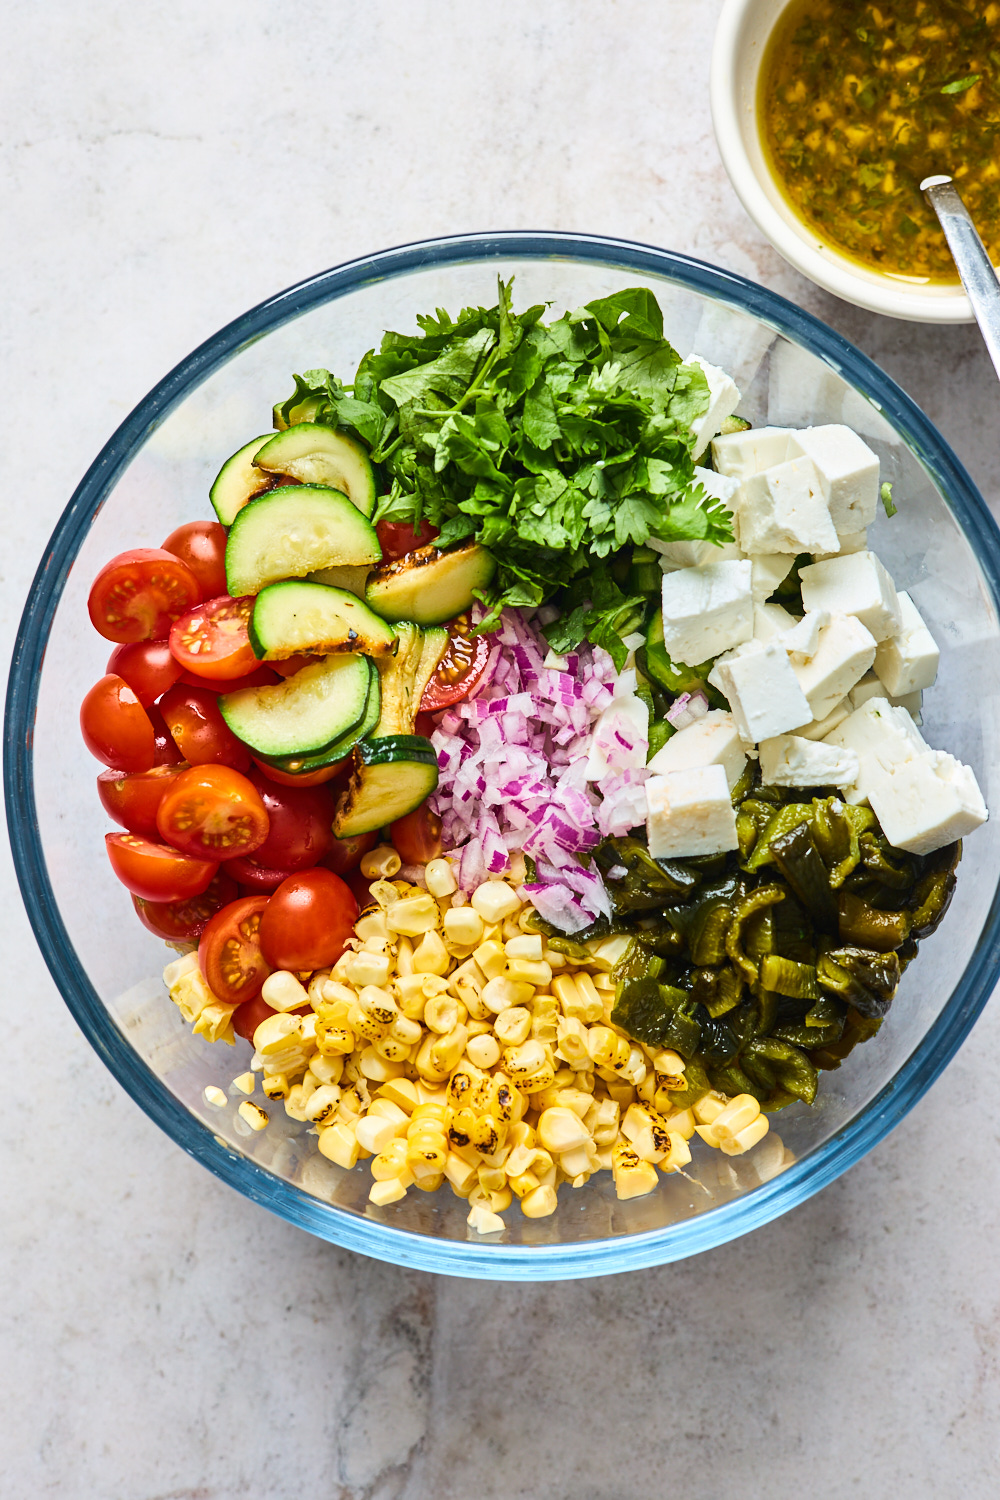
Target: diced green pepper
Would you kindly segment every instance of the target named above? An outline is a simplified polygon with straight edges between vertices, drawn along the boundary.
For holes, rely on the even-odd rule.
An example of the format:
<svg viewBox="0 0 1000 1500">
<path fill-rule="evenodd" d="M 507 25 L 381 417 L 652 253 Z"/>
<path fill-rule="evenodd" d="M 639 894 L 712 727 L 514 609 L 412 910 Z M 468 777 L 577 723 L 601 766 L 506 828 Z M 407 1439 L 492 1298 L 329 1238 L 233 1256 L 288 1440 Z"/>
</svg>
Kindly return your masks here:
<svg viewBox="0 0 1000 1500">
<path fill-rule="evenodd" d="M 747 980 L 752 983 L 758 979 L 758 966 L 743 950 L 740 942 L 744 925 L 754 913 L 785 899 L 785 891 L 775 883 L 759 887 L 741 900 L 734 910 L 731 924 L 726 935 L 726 952 L 731 961 Z"/>
<path fill-rule="evenodd" d="M 760 982 L 766 989 L 773 990 L 782 995 L 798 999 L 818 1000 L 820 994 L 814 965 L 800 963 L 775 955 L 766 955 L 760 964 Z"/>
<path fill-rule="evenodd" d="M 888 952 L 898 947 L 909 935 L 912 920 L 909 911 L 885 911 L 876 909 L 858 895 L 848 891 L 841 891 L 839 895 L 839 934 L 843 942 L 865 948 Z"/>
</svg>

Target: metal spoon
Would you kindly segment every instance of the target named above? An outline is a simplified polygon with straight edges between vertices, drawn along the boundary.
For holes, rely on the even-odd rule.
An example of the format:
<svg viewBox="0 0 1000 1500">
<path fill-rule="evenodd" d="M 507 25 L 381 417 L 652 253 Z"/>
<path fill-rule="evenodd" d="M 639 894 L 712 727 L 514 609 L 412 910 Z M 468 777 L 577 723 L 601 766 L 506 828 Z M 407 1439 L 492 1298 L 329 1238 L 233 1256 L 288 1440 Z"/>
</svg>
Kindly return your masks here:
<svg viewBox="0 0 1000 1500">
<path fill-rule="evenodd" d="M 932 175 L 920 182 L 920 189 L 938 217 L 964 287 L 996 371 L 1000 377 L 1000 282 L 970 214 L 950 175 Z"/>
</svg>

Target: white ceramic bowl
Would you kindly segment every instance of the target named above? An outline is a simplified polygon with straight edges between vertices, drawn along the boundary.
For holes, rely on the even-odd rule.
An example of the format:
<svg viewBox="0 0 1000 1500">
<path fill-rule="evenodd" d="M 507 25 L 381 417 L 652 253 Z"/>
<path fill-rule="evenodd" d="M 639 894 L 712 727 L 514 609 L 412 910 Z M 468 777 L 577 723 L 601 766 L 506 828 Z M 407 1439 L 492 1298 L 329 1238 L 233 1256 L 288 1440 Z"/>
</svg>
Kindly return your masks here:
<svg viewBox="0 0 1000 1500">
<path fill-rule="evenodd" d="M 761 145 L 756 106 L 759 73 L 768 37 L 791 0 L 725 0 L 713 43 L 710 90 L 713 121 L 722 161 L 745 209 L 776 250 L 799 271 L 824 289 L 862 308 L 893 317 L 927 323 L 971 323 L 973 316 L 968 299 L 961 288 L 923 285 L 867 269 L 827 245 L 795 213 L 777 185 Z"/>
</svg>

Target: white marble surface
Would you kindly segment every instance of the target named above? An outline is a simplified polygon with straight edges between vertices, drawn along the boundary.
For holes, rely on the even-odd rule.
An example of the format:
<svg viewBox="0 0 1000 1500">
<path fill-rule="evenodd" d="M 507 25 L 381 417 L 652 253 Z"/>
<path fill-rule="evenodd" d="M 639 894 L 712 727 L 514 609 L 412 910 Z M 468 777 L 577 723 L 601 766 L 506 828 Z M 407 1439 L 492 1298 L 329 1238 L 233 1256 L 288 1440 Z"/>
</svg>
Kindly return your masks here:
<svg viewBox="0 0 1000 1500">
<path fill-rule="evenodd" d="M 749 1238 L 683 1264 L 619 1278 L 525 1288 L 456 1281 L 386 1267 L 320 1244 L 241 1199 L 180 1153 L 128 1100 L 74 1027 L 34 946 L 6 865 L 3 1076 L 0 1492 L 14 1500 L 236 1500 L 542 1497 L 612 1500 L 628 1495 L 882 1497 L 994 1497 L 1000 1481 L 1000 1296 L 997 1269 L 999 1116 L 991 1058 L 1000 1040 L 999 1013 L 989 1010 L 947 1075 L 882 1147 L 822 1195 Z M 926 329 L 864 315 L 805 284 L 757 237 L 724 177 L 713 143 L 705 88 L 716 0 L 374 0 L 352 3 L 175 0 L 171 6 L 56 0 L 6 11 L 3 100 L 4 409 L 17 449 L 4 503 L 3 630 L 11 638 L 30 577 L 71 488 L 108 435 L 158 377 L 212 330 L 270 292 L 353 254 L 434 234 L 503 226 L 596 230 L 677 248 L 747 273 L 819 313 L 894 373 L 955 445 L 992 504 L 1000 503 L 996 386 L 973 329 Z"/>
</svg>

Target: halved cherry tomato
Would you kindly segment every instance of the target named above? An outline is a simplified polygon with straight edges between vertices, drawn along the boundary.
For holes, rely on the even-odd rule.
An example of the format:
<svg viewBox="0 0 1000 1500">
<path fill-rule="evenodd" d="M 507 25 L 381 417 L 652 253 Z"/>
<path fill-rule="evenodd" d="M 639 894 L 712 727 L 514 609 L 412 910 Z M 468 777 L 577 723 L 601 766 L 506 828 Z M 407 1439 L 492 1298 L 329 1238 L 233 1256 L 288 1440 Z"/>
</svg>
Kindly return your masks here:
<svg viewBox="0 0 1000 1500">
<path fill-rule="evenodd" d="M 97 779 L 99 798 L 105 810 L 113 820 L 134 834 L 158 842 L 160 837 L 156 821 L 156 812 L 166 792 L 185 768 L 177 765 L 154 765 L 151 769 L 132 773 L 109 770 L 100 773 Z"/>
<path fill-rule="evenodd" d="M 268 838 L 254 852 L 254 862 L 268 869 L 294 871 L 310 868 L 326 857 L 333 845 L 332 821 L 335 803 L 330 790 L 324 786 L 308 788 L 279 786 L 254 769 L 248 776 L 262 798 L 269 820 Z"/>
<path fill-rule="evenodd" d="M 268 896 L 254 896 L 237 900 L 224 907 L 210 919 L 199 941 L 199 961 L 210 990 L 226 1004 L 242 1004 L 258 995 L 270 968 L 261 951 L 259 933 L 262 916 L 269 901 Z"/>
<path fill-rule="evenodd" d="M 134 692 L 122 678 L 115 674 L 107 674 L 94 685 L 85 696 L 80 709 L 80 726 L 83 739 L 89 751 L 106 765 L 121 771 L 143 771 L 154 765 L 155 745 L 154 730 L 147 713 Z"/>
<path fill-rule="evenodd" d="M 386 521 L 380 521 L 376 526 L 376 533 L 382 550 L 383 560 L 390 561 L 431 543 L 439 534 L 439 530 L 429 524 L 426 520 L 422 520 L 419 529 L 415 530 L 411 524 Z"/>
<path fill-rule="evenodd" d="M 185 671 L 181 672 L 179 680 L 191 686 L 204 687 L 216 693 L 233 692 L 246 687 L 275 686 L 282 680 L 279 674 L 272 670 L 270 665 L 259 664 L 252 672 L 233 680 L 202 676 Z"/>
<path fill-rule="evenodd" d="M 268 832 L 268 816 L 259 793 L 247 778 L 229 766 L 210 764 L 190 767 L 176 776 L 157 807 L 156 822 L 161 838 L 175 848 L 199 858 L 221 860 L 250 854 L 264 842 Z"/>
<path fill-rule="evenodd" d="M 404 864 L 425 864 L 431 860 L 440 857 L 442 851 L 441 834 L 442 821 L 425 801 L 413 811 L 392 824 L 389 831 L 391 841 Z"/>
<path fill-rule="evenodd" d="M 123 678 L 144 707 L 148 708 L 178 681 L 182 670 L 170 651 L 168 641 L 145 641 L 118 645 L 110 655 L 106 670 Z"/>
<path fill-rule="evenodd" d="M 169 847 L 127 832 L 105 835 L 108 854 L 115 874 L 133 894 L 155 902 L 183 901 L 204 891 L 219 867 L 216 862 L 193 858 Z"/>
<path fill-rule="evenodd" d="M 237 897 L 237 885 L 220 870 L 202 893 L 183 901 L 165 903 L 148 901 L 133 894 L 132 899 L 136 912 L 145 926 L 156 935 L 168 941 L 190 941 L 198 939 L 212 915 Z"/>
<path fill-rule="evenodd" d="M 436 727 L 436 723 L 432 714 L 428 712 L 418 712 L 415 718 L 414 731 L 416 735 L 428 738 L 432 735 Z"/>
<path fill-rule="evenodd" d="M 321 658 L 307 653 L 298 653 L 298 654 L 279 660 L 267 663 L 284 679 L 292 676 L 304 667 L 313 663 Z"/>
<path fill-rule="evenodd" d="M 310 970 L 333 964 L 343 953 L 358 914 L 357 902 L 345 882 L 326 868 L 315 868 L 289 877 L 270 898 L 260 920 L 260 946 L 266 961 L 275 969 Z"/>
<path fill-rule="evenodd" d="M 201 589 L 194 575 L 180 559 L 163 549 L 136 549 L 116 556 L 99 572 L 90 591 L 88 609 L 95 628 L 107 639 L 122 643 L 165 639 L 175 621 L 190 610 L 201 598 Z"/>
<path fill-rule="evenodd" d="M 491 640 L 487 634 L 471 635 L 471 622 L 465 613 L 449 623 L 450 641 L 447 649 L 424 690 L 419 707 L 424 712 L 435 712 L 449 705 L 467 698 L 483 678 L 490 654 Z"/>
<path fill-rule="evenodd" d="M 227 682 L 244 676 L 256 669 L 258 662 L 248 639 L 247 627 L 255 602 L 252 596 L 236 598 L 223 595 L 202 602 L 175 622 L 170 631 L 169 642 L 171 652 L 186 672 Z"/>
<path fill-rule="evenodd" d="M 225 563 L 226 531 L 218 522 L 196 521 L 181 525 L 162 543 L 162 549 L 179 558 L 189 569 L 200 585 L 203 598 L 210 599 L 227 593 Z"/>
<path fill-rule="evenodd" d="M 342 876 L 357 868 L 363 856 L 379 843 L 379 836 L 377 832 L 372 832 L 345 839 L 334 839 L 333 845 L 330 851 L 321 862 L 323 866 Z"/>
<path fill-rule="evenodd" d="M 155 741 L 154 766 L 186 764 L 183 757 L 168 729 L 159 706 L 155 704 L 145 710 L 153 727 Z"/>
<path fill-rule="evenodd" d="M 282 771 L 254 757 L 254 763 L 261 774 L 269 780 L 283 786 L 302 788 L 308 788 L 324 784 L 339 775 L 349 763 L 350 758 L 340 761 L 316 771 L 296 774 Z"/>
<path fill-rule="evenodd" d="M 237 1034 L 252 1044 L 255 1031 L 261 1022 L 276 1013 L 259 995 L 238 1006 L 232 1015 L 232 1024 Z M 307 1015 L 311 1007 L 306 1006 L 290 1013 Z"/>
<path fill-rule="evenodd" d="M 215 763 L 225 764 L 242 771 L 250 770 L 251 758 L 247 747 L 235 737 L 223 719 L 217 705 L 217 695 L 207 688 L 178 683 L 163 696 L 159 705 L 168 729 L 184 759 L 192 765 Z"/>
<path fill-rule="evenodd" d="M 370 891 L 370 887 L 373 882 L 371 878 L 363 876 L 360 868 L 356 868 L 344 874 L 342 878 L 349 887 L 361 911 L 372 904 L 372 899 Z"/>
<path fill-rule="evenodd" d="M 262 865 L 252 857 L 237 857 L 225 862 L 223 867 L 228 875 L 247 891 L 254 893 L 273 891 L 294 872 L 286 870 L 275 870 Z"/>
</svg>

